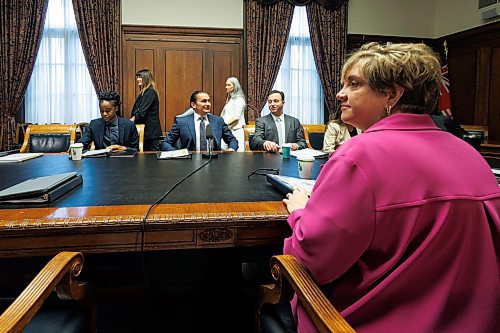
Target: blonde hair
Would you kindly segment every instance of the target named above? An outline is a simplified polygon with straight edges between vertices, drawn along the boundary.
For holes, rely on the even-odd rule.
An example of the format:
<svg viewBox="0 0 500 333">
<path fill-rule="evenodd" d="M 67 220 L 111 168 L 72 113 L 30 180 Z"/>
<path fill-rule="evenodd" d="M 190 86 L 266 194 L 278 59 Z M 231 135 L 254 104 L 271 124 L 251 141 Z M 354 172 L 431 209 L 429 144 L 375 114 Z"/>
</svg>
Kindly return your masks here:
<svg viewBox="0 0 500 333">
<path fill-rule="evenodd" d="M 346 75 L 354 65 L 359 63 L 362 75 L 372 89 L 381 94 L 386 93 L 395 86 L 401 86 L 405 91 L 395 106 L 400 112 L 420 114 L 433 112 L 439 97 L 441 80 L 441 68 L 438 55 L 429 47 L 424 44 L 398 43 L 382 45 L 374 42 L 364 45 L 358 50 L 351 54 L 344 65 L 342 71 L 342 79 L 344 80 Z"/>
<path fill-rule="evenodd" d="M 142 88 L 139 94 L 143 95 L 145 90 L 150 87 L 152 87 L 155 92 L 158 93 L 154 79 L 152 72 L 148 69 L 141 69 L 136 73 L 136 77 L 138 77 L 142 78 L 142 83 L 143 81 Z"/>
</svg>

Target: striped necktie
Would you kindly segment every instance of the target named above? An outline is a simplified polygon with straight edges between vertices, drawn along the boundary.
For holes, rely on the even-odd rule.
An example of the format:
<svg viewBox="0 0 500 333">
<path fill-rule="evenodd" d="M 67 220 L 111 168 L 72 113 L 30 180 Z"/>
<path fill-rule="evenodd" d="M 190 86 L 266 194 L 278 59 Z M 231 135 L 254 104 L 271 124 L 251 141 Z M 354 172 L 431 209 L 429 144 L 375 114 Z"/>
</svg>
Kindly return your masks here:
<svg viewBox="0 0 500 333">
<path fill-rule="evenodd" d="M 200 151 L 207 151 L 206 129 L 205 122 L 205 117 L 201 117 L 199 118 L 200 120 Z"/>
</svg>

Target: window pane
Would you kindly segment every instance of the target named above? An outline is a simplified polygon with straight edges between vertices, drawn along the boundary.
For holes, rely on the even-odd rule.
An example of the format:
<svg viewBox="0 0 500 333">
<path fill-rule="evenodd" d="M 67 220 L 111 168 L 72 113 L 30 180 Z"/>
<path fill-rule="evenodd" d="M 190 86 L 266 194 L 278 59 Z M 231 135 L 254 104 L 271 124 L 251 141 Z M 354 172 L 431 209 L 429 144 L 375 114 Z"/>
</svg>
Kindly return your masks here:
<svg viewBox="0 0 500 333">
<path fill-rule="evenodd" d="M 310 38 L 307 18 L 306 7 L 295 7 L 293 19 L 290 34 L 282 63 L 275 83 L 272 89 L 282 90 L 285 94 L 285 102 L 284 112 L 297 118 L 304 124 L 320 124 L 324 123 L 324 103 L 322 89 L 314 60 Z M 264 115 L 270 113 L 266 105 L 261 113 Z"/>
<path fill-rule="evenodd" d="M 35 123 L 73 123 L 86 122 L 99 117 L 98 102 L 85 61 L 77 29 L 71 0 L 50 0 L 41 43 L 34 69 L 25 98 L 25 121 Z"/>
</svg>

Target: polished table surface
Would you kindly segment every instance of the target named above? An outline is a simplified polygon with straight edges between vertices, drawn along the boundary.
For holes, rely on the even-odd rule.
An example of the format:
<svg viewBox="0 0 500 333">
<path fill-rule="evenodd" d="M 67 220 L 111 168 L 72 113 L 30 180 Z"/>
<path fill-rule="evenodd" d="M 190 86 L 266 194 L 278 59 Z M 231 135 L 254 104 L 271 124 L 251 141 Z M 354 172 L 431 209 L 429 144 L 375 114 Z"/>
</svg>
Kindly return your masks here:
<svg viewBox="0 0 500 333">
<path fill-rule="evenodd" d="M 140 249 L 142 221 L 150 205 L 163 195 L 171 186 L 207 161 L 198 154 L 187 160 L 157 160 L 155 154 L 147 153 L 130 158 L 89 158 L 78 161 L 70 161 L 66 155 L 49 155 L 16 164 L 0 164 L 0 190 L 27 179 L 71 171 L 75 171 L 83 176 L 83 185 L 73 190 L 47 207 L 32 206 L 16 207 L 3 206 L 0 211 L 0 257 L 9 257 L 39 255 L 51 255 L 62 250 L 76 250 L 91 253 L 138 251 Z M 248 179 L 248 175 L 259 168 L 277 168 L 282 175 L 298 176 L 296 158 L 282 159 L 279 154 L 250 153 L 225 153 L 173 190 L 165 200 L 151 211 L 144 226 L 144 250 L 163 250 L 181 248 L 252 246 L 280 242 L 289 232 L 286 220 L 288 213 L 281 200 L 284 196 L 269 184 L 264 176 L 255 175 Z M 316 160 L 313 173 L 316 177 L 324 160 Z"/>
</svg>

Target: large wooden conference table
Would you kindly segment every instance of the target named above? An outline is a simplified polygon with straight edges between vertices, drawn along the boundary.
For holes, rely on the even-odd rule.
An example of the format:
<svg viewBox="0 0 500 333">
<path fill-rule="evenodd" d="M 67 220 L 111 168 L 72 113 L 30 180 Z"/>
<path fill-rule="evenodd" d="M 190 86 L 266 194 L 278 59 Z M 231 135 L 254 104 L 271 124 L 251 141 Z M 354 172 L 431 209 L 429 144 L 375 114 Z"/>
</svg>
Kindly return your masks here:
<svg viewBox="0 0 500 333">
<path fill-rule="evenodd" d="M 83 184 L 46 207 L 25 205 L 20 207 L 0 206 L 0 258 L 51 255 L 63 250 L 80 251 L 84 253 L 111 253 L 140 251 L 142 238 L 144 251 L 160 250 L 269 245 L 280 243 L 290 232 L 286 220 L 288 213 L 282 201 L 283 195 L 268 183 L 265 176 L 255 175 L 248 179 L 248 175 L 259 168 L 278 168 L 282 175 L 297 176 L 296 158 L 284 159 L 279 155 L 260 152 L 224 153 L 171 192 L 163 202 L 153 208 L 144 224 L 144 237 L 142 237 L 143 218 L 149 207 L 175 183 L 207 161 L 198 154 L 187 160 L 157 160 L 154 153 L 139 154 L 134 157 L 122 157 L 86 158 L 80 161 L 71 161 L 66 154 L 46 154 L 42 157 L 19 163 L 0 164 L 0 190 L 27 179 L 73 171 L 83 176 Z M 316 160 L 313 175 L 317 175 L 324 160 Z"/>
</svg>

